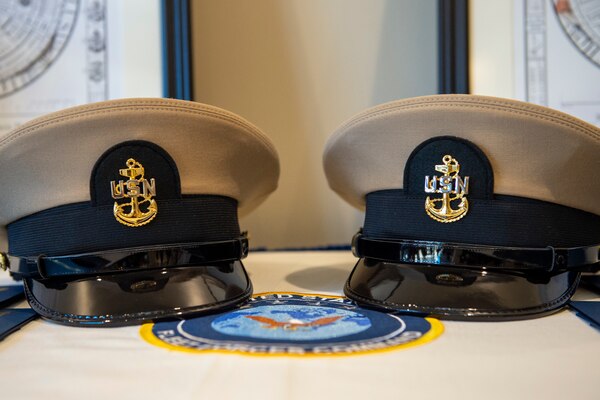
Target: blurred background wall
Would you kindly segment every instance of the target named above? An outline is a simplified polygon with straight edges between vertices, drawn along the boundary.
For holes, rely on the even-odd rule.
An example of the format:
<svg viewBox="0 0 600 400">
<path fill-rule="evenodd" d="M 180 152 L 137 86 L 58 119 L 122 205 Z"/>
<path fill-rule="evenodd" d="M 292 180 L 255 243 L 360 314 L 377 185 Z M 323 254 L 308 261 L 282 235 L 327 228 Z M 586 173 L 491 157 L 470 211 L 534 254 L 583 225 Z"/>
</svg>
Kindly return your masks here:
<svg viewBox="0 0 600 400">
<path fill-rule="evenodd" d="M 511 98 L 515 96 L 514 24 L 515 2 L 510 1 L 469 0 L 469 51 L 470 93 L 475 94 Z"/>
<path fill-rule="evenodd" d="M 224 108 L 239 114 L 263 129 L 276 145 L 281 161 L 281 176 L 278 190 L 255 212 L 241 220 L 242 229 L 250 231 L 252 247 L 285 248 L 348 244 L 352 236 L 362 224 L 363 214 L 348 206 L 328 188 L 322 168 L 322 152 L 328 136 L 348 118 L 368 107 L 400 98 L 437 93 L 437 0 L 285 0 L 192 0 L 191 9 L 195 100 Z"/>
</svg>

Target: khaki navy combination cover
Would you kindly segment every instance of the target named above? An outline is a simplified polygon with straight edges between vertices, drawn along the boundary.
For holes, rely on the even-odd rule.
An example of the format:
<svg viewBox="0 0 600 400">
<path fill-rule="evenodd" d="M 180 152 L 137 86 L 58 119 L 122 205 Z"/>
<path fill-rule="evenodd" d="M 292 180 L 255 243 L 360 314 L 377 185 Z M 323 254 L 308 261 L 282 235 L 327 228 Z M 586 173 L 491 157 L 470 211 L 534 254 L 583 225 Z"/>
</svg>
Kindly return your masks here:
<svg viewBox="0 0 600 400">
<path fill-rule="evenodd" d="M 237 215 L 249 213 L 276 189 L 279 173 L 278 156 L 270 140 L 254 125 L 234 114 L 209 105 L 168 99 L 125 99 L 97 103 L 65 110 L 32 121 L 16 129 L 0 141 L 0 225 L 8 243 L 12 274 L 23 279 L 27 298 L 32 308 L 44 317 L 65 324 L 92 326 L 121 325 L 221 310 L 244 302 L 252 294 L 252 286 L 241 262 L 248 252 L 248 239 L 240 231 Z"/>
<path fill-rule="evenodd" d="M 346 295 L 364 305 L 403 312 L 423 314 L 452 319 L 517 319 L 541 316 L 562 309 L 576 290 L 582 271 L 596 271 L 600 264 L 600 129 L 566 114 L 548 108 L 512 100 L 470 95 L 438 95 L 414 98 L 387 103 L 363 112 L 342 125 L 328 141 L 324 154 L 324 168 L 330 187 L 350 204 L 365 211 L 364 227 L 353 238 L 353 253 L 360 258 L 344 287 Z"/>
</svg>

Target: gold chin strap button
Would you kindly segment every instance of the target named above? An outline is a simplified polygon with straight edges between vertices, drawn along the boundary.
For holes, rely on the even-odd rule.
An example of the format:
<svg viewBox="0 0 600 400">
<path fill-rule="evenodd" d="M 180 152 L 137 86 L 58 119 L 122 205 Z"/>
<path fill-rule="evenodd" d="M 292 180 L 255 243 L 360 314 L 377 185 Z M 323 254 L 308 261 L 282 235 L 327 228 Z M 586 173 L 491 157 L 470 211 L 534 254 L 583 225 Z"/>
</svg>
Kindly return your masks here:
<svg viewBox="0 0 600 400">
<path fill-rule="evenodd" d="M 2 269 L 4 271 L 8 270 L 10 266 L 10 262 L 8 257 L 6 253 L 0 252 L 0 269 Z"/>
</svg>

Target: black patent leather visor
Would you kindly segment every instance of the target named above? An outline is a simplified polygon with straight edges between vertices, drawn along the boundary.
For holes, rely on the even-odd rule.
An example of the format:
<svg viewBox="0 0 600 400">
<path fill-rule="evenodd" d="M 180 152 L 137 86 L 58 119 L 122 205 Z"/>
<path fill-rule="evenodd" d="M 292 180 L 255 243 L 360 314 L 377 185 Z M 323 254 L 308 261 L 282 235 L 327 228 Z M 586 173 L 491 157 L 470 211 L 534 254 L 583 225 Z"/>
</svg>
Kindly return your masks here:
<svg viewBox="0 0 600 400">
<path fill-rule="evenodd" d="M 246 300 L 252 294 L 252 285 L 240 260 L 211 262 L 195 265 L 180 266 L 80 277 L 66 276 L 61 278 L 43 279 L 24 278 L 25 291 L 31 307 L 44 317 L 63 324 L 85 326 L 111 326 L 130 325 L 158 319 L 165 319 L 219 311 L 233 307 Z"/>
<path fill-rule="evenodd" d="M 511 271 L 510 261 L 505 261 L 507 271 L 458 268 L 438 265 L 391 262 L 362 257 L 356 265 L 345 286 L 345 295 L 363 305 L 401 312 L 432 316 L 445 319 L 462 320 L 516 320 L 543 316 L 559 310 L 567 303 L 577 287 L 580 273 L 575 271 L 567 271 L 554 273 L 542 272 L 521 272 Z"/>
</svg>

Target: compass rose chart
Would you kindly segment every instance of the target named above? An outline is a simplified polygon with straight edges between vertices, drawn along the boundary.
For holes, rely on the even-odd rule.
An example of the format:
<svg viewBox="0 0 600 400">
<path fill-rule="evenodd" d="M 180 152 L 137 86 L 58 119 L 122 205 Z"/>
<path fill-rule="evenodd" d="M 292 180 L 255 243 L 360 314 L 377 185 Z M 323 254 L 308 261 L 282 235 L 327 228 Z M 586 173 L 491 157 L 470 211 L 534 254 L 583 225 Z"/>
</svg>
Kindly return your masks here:
<svg viewBox="0 0 600 400">
<path fill-rule="evenodd" d="M 515 0 L 515 55 L 516 98 L 561 110 L 600 127 L 600 0 Z"/>
<path fill-rule="evenodd" d="M 16 92 L 28 85 L 44 74 L 47 70 L 59 56 L 71 37 L 77 18 L 79 6 L 79 0 L 2 0 L 0 4 L 0 97 L 4 97 Z"/>
<path fill-rule="evenodd" d="M 582 54 L 583 54 L 600 68 L 600 0 L 555 0 L 555 5 L 554 9 L 565 32 Z"/>
<path fill-rule="evenodd" d="M 120 44 L 117 38 L 109 44 L 109 25 L 118 39 L 121 32 L 116 18 L 110 18 L 109 3 L 114 16 L 120 7 L 121 1 L 97 0 L 0 0 L 0 135 L 4 134 L 25 122 L 41 115 L 74 106 L 109 99 L 109 85 L 114 85 Z M 112 58 L 109 63 L 109 52 L 112 48 Z M 114 72 L 109 75 L 109 64 Z"/>
</svg>

